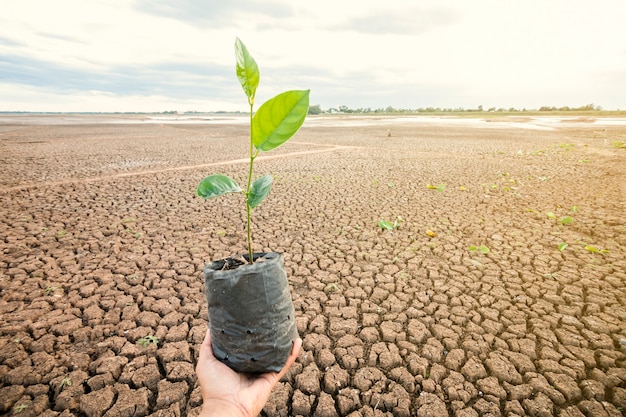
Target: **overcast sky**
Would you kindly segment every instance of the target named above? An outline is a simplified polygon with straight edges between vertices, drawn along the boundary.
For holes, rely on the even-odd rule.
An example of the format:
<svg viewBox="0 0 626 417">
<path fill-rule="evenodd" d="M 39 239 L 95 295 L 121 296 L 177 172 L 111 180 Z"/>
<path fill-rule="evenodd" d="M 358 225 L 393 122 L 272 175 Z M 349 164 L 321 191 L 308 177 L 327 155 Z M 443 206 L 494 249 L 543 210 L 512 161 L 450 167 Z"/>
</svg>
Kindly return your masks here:
<svg viewBox="0 0 626 417">
<path fill-rule="evenodd" d="M 3 0 L 0 16 L 0 111 L 112 111 L 131 112 L 247 110 L 245 97 L 235 75 L 234 40 L 239 35 L 260 67 L 261 80 L 257 95 L 257 104 L 286 89 L 311 89 L 311 104 L 319 104 L 323 109 L 345 105 L 352 108 L 478 107 L 537 108 L 544 106 L 579 106 L 592 103 L 607 109 L 626 109 L 626 0 L 388 0 L 226 0 Z"/>
</svg>

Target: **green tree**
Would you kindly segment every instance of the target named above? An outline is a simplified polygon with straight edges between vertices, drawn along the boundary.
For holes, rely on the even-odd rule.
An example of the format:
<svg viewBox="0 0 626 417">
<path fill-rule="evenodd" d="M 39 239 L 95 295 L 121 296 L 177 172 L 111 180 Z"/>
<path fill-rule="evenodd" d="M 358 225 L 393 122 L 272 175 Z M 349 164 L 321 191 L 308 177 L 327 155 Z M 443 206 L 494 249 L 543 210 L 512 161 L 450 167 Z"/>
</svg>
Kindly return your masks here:
<svg viewBox="0 0 626 417">
<path fill-rule="evenodd" d="M 308 114 L 315 115 L 321 114 L 323 112 L 320 106 L 321 105 L 312 105 L 309 107 Z"/>
</svg>

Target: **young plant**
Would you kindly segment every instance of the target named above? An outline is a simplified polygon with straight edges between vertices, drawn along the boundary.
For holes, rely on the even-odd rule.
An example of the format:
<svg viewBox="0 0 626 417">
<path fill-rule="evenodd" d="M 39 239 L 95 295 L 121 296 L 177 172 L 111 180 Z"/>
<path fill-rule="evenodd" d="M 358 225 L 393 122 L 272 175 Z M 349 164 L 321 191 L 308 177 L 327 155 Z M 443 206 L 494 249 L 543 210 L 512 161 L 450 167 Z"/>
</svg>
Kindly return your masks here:
<svg viewBox="0 0 626 417">
<path fill-rule="evenodd" d="M 147 335 L 137 340 L 137 342 L 140 346 L 144 347 L 148 347 L 151 343 L 155 345 L 156 346 L 158 346 L 158 338 L 155 336 L 151 335 Z"/>
<path fill-rule="evenodd" d="M 247 218 L 247 242 L 249 262 L 253 263 L 253 249 L 251 229 L 251 213 L 269 194 L 273 180 L 272 175 L 266 174 L 253 180 L 253 174 L 254 162 L 260 153 L 269 151 L 280 146 L 294 135 L 303 123 L 309 108 L 309 90 L 292 90 L 281 93 L 262 104 L 258 110 L 254 113 L 255 96 L 260 77 L 258 66 L 241 40 L 237 38 L 235 43 L 236 63 L 236 73 L 247 99 L 250 110 L 250 127 L 249 164 L 246 184 L 243 190 L 234 179 L 222 174 L 213 174 L 203 179 L 198 186 L 197 191 L 198 195 L 204 199 L 216 197 L 231 193 L 244 193 Z"/>
<path fill-rule="evenodd" d="M 429 184 L 425 187 L 428 189 L 430 189 L 435 190 L 439 192 L 443 192 L 445 188 L 445 184 L 441 183 L 443 184 L 435 185 L 437 186 Z"/>
<path fill-rule="evenodd" d="M 397 216 L 396 220 L 393 223 L 389 221 L 383 220 L 379 220 L 378 225 L 381 229 L 386 230 L 391 230 L 389 231 L 395 230 L 399 228 L 401 223 L 403 220 L 401 216 Z"/>
<path fill-rule="evenodd" d="M 479 252 L 482 254 L 486 255 L 490 253 L 490 249 L 485 245 L 475 246 L 476 245 L 472 245 L 468 248 L 472 252 Z"/>
</svg>

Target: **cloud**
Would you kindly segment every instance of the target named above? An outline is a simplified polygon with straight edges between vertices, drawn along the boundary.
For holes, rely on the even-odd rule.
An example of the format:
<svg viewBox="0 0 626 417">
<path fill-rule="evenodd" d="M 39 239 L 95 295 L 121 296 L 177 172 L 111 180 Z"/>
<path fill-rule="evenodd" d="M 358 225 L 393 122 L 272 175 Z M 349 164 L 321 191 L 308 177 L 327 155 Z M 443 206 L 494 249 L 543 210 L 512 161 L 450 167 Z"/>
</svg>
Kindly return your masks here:
<svg viewBox="0 0 626 417">
<path fill-rule="evenodd" d="M 351 30 L 369 35 L 418 35 L 453 24 L 456 20 L 457 16 L 454 10 L 434 7 L 432 8 L 424 8 L 412 7 L 408 9 L 385 9 L 381 10 L 371 9 L 367 10 L 367 14 L 352 18 L 341 24 L 335 26 L 335 29 Z"/>
<path fill-rule="evenodd" d="M 241 20 L 241 17 L 257 15 L 276 20 L 286 20 L 294 16 L 294 10 L 290 3 L 267 0 L 232 0 L 226 1 L 204 0 L 138 0 L 135 5 L 136 10 L 144 13 L 148 13 L 181 21 L 203 27 L 209 27 L 216 29 L 232 27 L 234 22 L 244 23 L 249 28 L 263 23 L 263 19 L 255 19 Z"/>
<path fill-rule="evenodd" d="M 80 92 L 97 91 L 107 92 L 118 95 L 143 95 L 159 94 L 175 98 L 194 98 L 229 99 L 234 96 L 231 88 L 225 87 L 233 76 L 233 68 L 222 66 L 207 67 L 201 64 L 173 62 L 165 62 L 151 65 L 135 66 L 115 66 L 100 68 L 97 72 L 32 58 L 8 55 L 0 55 L 0 78 L 6 83 L 13 83 L 38 87 L 44 87 L 49 90 L 67 94 Z"/>
</svg>

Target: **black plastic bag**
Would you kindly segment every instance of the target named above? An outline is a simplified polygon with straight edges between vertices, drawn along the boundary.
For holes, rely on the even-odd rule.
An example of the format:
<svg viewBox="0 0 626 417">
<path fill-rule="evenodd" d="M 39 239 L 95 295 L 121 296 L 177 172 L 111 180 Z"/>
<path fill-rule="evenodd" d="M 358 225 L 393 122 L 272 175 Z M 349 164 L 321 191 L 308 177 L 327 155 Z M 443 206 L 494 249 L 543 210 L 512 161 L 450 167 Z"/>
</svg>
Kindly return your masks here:
<svg viewBox="0 0 626 417">
<path fill-rule="evenodd" d="M 214 262 L 204 267 L 205 285 L 208 306 L 213 352 L 218 359 L 236 371 L 249 373 L 278 372 L 282 369 L 291 351 L 293 342 L 298 336 L 295 320 L 295 313 L 291 297 L 282 253 L 254 253 L 255 264 L 246 264 L 233 258 L 228 258 Z"/>
</svg>

